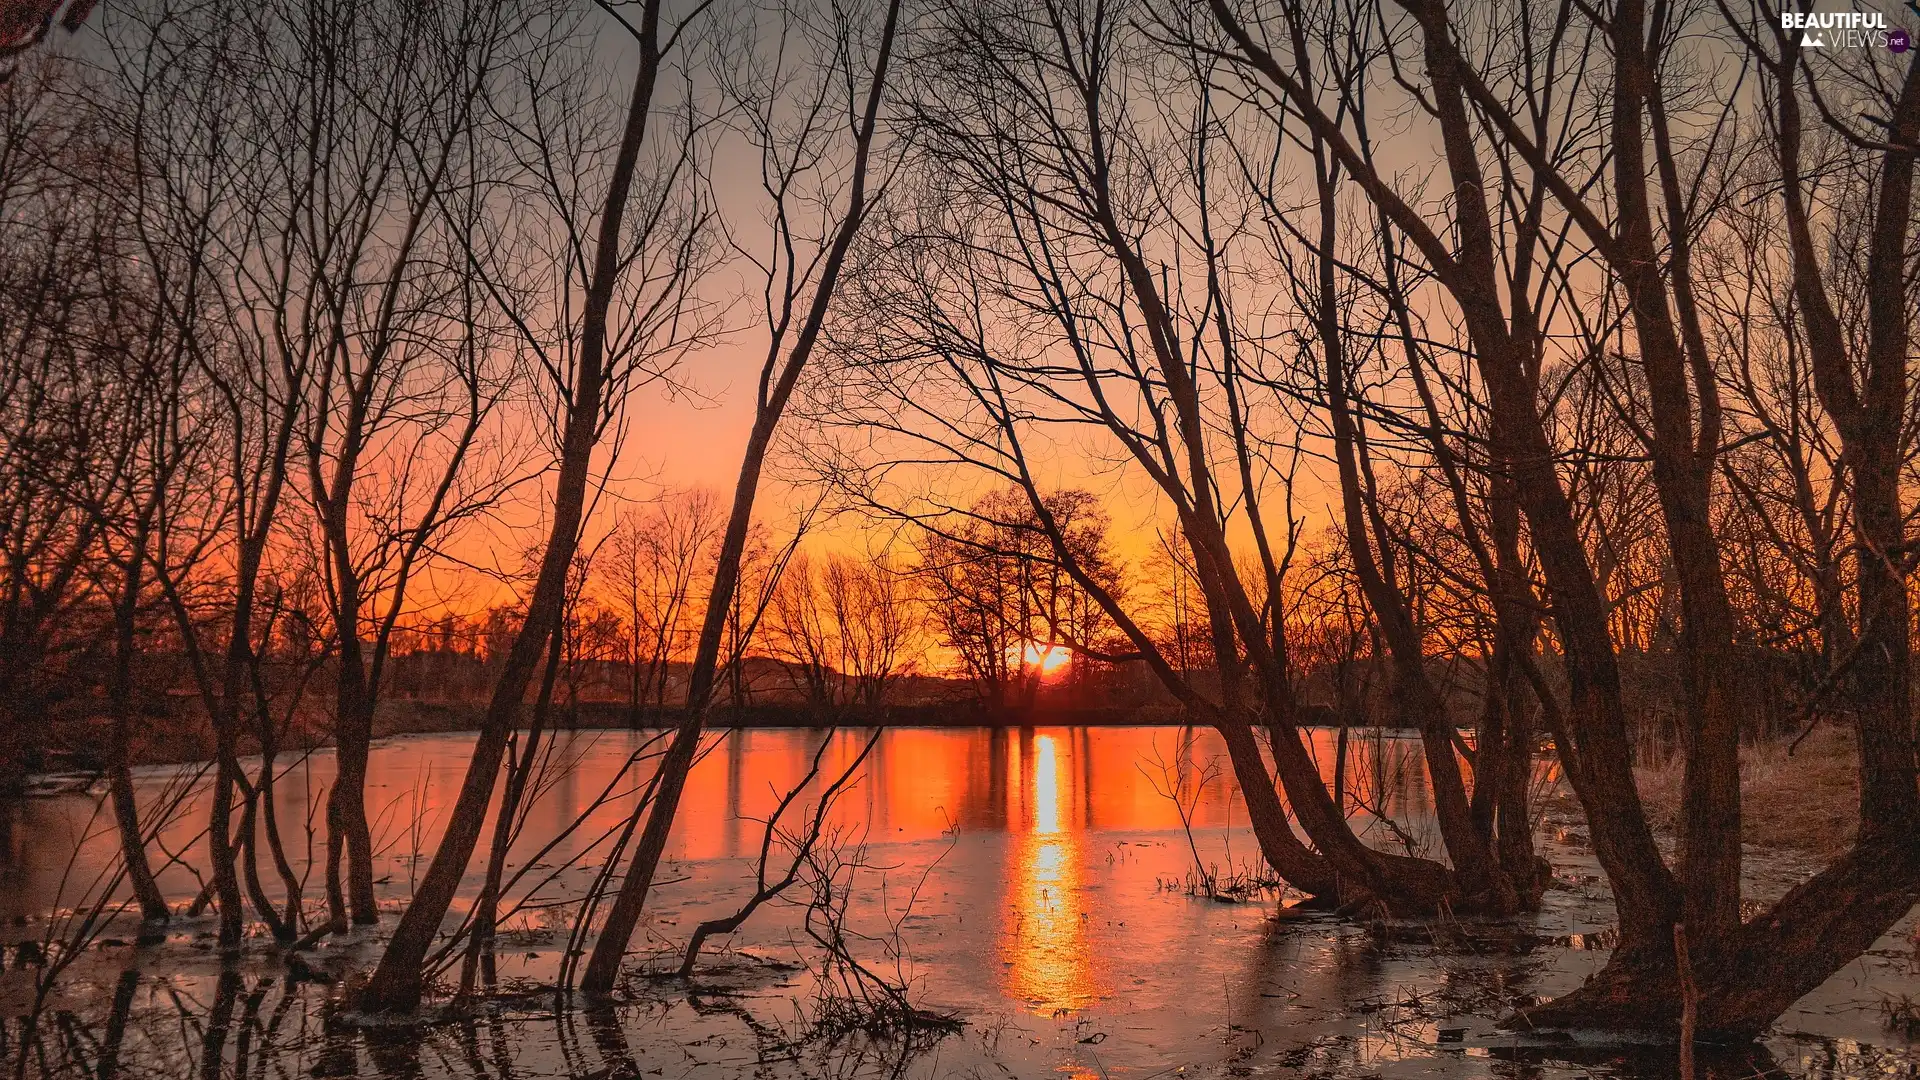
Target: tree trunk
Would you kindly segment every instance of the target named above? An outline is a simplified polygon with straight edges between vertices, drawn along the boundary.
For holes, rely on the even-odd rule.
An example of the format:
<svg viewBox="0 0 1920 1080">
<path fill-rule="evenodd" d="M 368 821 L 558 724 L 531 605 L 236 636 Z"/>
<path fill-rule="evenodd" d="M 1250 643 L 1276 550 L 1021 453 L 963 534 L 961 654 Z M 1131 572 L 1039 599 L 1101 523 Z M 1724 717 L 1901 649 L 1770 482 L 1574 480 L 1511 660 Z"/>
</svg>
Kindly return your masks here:
<svg viewBox="0 0 1920 1080">
<path fill-rule="evenodd" d="M 268 849 L 284 889 L 286 909 L 281 918 L 287 927 L 297 933 L 302 916 L 304 886 L 302 877 L 295 873 L 286 852 L 278 821 L 274 786 L 277 780 L 276 760 L 279 752 L 278 733 L 274 728 L 263 701 L 260 718 L 261 770 L 258 784 L 261 802 L 261 821 Z"/>
<path fill-rule="evenodd" d="M 1317 898 L 1328 898 L 1338 907 L 1366 894 L 1363 881 L 1343 882 L 1327 860 L 1309 850 L 1294 834 L 1273 782 L 1264 765 L 1251 725 L 1243 721 L 1220 716 L 1215 723 L 1228 747 L 1230 761 L 1262 855 L 1277 874 L 1290 885 Z"/>
<path fill-rule="evenodd" d="M 1373 543 L 1386 553 L 1393 541 L 1362 483 L 1362 446 L 1350 405 L 1334 264 L 1336 205 L 1332 179 L 1323 161 L 1319 166 L 1321 219 L 1320 249 L 1317 255 L 1316 310 L 1342 496 L 1343 519 L 1350 557 L 1364 593 L 1387 642 L 1394 672 L 1393 695 L 1400 718 L 1421 730 L 1429 782 L 1443 842 L 1454 864 L 1467 907 L 1504 915 L 1519 908 L 1518 894 L 1494 861 L 1485 836 L 1476 830 L 1454 746 L 1454 729 L 1443 698 L 1426 673 L 1423 639 L 1397 583 L 1388 579 L 1387 570 L 1374 556 Z"/>
<path fill-rule="evenodd" d="M 556 632 L 549 650 L 527 740 L 516 760 L 509 759 L 507 784 L 495 818 L 483 888 L 475 903 L 468 945 L 458 988 L 463 997 L 471 992 L 477 974 L 482 974 L 489 987 L 495 982 L 493 948 L 502 883 L 515 821 L 534 764 L 549 712 L 560 659 L 559 637 Z"/>
<path fill-rule="evenodd" d="M 1787 895 L 1767 913 L 1746 924 L 1708 951 L 1694 946 L 1694 977 L 1700 988 L 1697 1021 L 1699 1039 L 1718 1042 L 1747 1042 L 1759 1036 L 1789 1007 L 1843 969 L 1920 902 L 1920 842 L 1905 836 L 1864 842 Z M 1543 1005 L 1523 1010 L 1502 1024 L 1518 1028 L 1647 1031 L 1671 1035 L 1677 1033 L 1682 1002 L 1671 945 L 1663 957 L 1648 949 L 1615 956 L 1579 989 Z"/>
<path fill-rule="evenodd" d="M 1504 764 L 1508 748 L 1506 687 L 1504 683 L 1504 665 L 1499 661 L 1496 647 L 1490 649 L 1484 665 L 1484 686 L 1480 712 L 1475 729 L 1473 767 L 1474 782 L 1469 807 L 1471 827 L 1484 845 L 1493 846 L 1496 832 L 1496 794 L 1500 786 L 1489 777 L 1489 769 L 1499 769 L 1494 763 Z"/>
<path fill-rule="evenodd" d="M 1739 926 L 1740 883 L 1738 721 L 1742 712 L 1739 667 L 1733 648 L 1734 621 L 1709 508 L 1714 459 L 1718 449 L 1718 407 L 1711 375 L 1691 380 L 1700 394 L 1698 433 L 1690 400 L 1687 350 L 1675 328 L 1669 302 L 1669 284 L 1653 239 L 1643 118 L 1653 113 L 1656 137 L 1663 134 L 1658 88 L 1647 44 L 1643 0 L 1621 0 L 1608 26 L 1616 66 L 1609 146 L 1612 154 L 1618 254 L 1608 260 L 1627 294 L 1651 402 L 1653 475 L 1681 594 L 1686 753 L 1678 860 L 1682 918 L 1696 947 Z M 1669 220 L 1671 287 L 1684 319 L 1690 301 L 1687 261 L 1688 220 Z M 1670 182 L 1669 214 L 1685 211 Z M 1671 153 L 1659 154 L 1662 171 L 1672 170 Z"/>
<path fill-rule="evenodd" d="M 297 937 L 292 925 L 283 919 L 264 888 L 259 874 L 258 861 L 259 808 L 262 800 L 263 788 L 255 784 L 244 795 L 238 842 L 234 846 L 236 857 L 241 860 L 242 877 L 248 898 L 276 941 L 283 943 L 292 942 Z"/>
<path fill-rule="evenodd" d="M 129 745 L 132 705 L 132 669 L 135 650 L 135 627 L 145 554 L 145 518 L 137 524 L 135 538 L 128 554 L 122 591 L 115 606 L 115 653 L 109 681 L 109 702 L 111 729 L 109 753 L 110 785 L 113 809 L 120 838 L 123 861 L 134 896 L 147 923 L 165 923 L 170 917 L 168 904 L 155 879 L 147 855 L 130 772 Z"/>
<path fill-rule="evenodd" d="M 668 751 L 661 762 L 647 820 L 614 903 L 607 916 L 582 976 L 581 990 L 590 997 L 602 997 L 611 992 L 664 851 L 704 727 L 704 719 L 718 672 L 718 657 L 738 581 L 762 464 L 779 416 L 764 409 L 749 436 L 727 528 L 717 560 L 706 616 L 689 680 L 684 713 Z"/>
<path fill-rule="evenodd" d="M 338 640 L 335 707 L 336 777 L 328 796 L 326 815 L 329 850 L 345 852 L 347 887 L 341 889 L 339 859 L 329 859 L 327 884 L 331 927 L 343 931 L 350 915 L 353 924 L 373 924 L 379 917 L 373 890 L 370 827 L 365 808 L 365 787 L 375 700 L 361 628 L 361 568 L 355 565 L 350 543 L 349 510 L 358 457 L 364 438 L 365 392 L 358 387 L 350 391 L 344 439 L 329 488 L 323 477 L 317 434 L 308 454 L 309 484 L 318 507 L 325 548 L 333 568 L 332 612 Z"/>
<path fill-rule="evenodd" d="M 328 889 L 330 916 L 335 932 L 345 931 L 349 916 L 353 924 L 371 924 L 378 921 L 378 908 L 374 892 L 370 825 L 365 806 L 365 787 L 370 755 L 373 705 L 360 667 L 357 643 L 353 648 L 354 658 L 347 659 L 348 648 L 343 640 L 336 696 L 336 778 L 328 794 L 326 818 L 329 850 L 343 853 L 346 864 L 346 888 L 342 889 L 340 859 L 328 858 Z"/>
<path fill-rule="evenodd" d="M 1701 990 L 1697 1021 L 1703 1036 L 1743 1041 L 1757 1036 L 1794 1002 L 1848 964 L 1920 901 L 1920 843 L 1911 824 L 1920 817 L 1910 685 L 1910 602 L 1906 593 L 1902 507 L 1893 464 L 1906 397 L 1910 280 L 1906 253 L 1912 221 L 1914 146 L 1920 139 L 1920 65 L 1910 65 L 1883 160 L 1868 257 L 1869 336 L 1864 393 L 1821 276 L 1801 186 L 1797 43 L 1780 33 L 1781 59 L 1763 58 L 1775 82 L 1783 198 L 1796 289 L 1818 393 L 1841 438 L 1844 462 L 1853 478 L 1861 648 L 1849 689 L 1855 711 L 1860 761 L 1860 830 L 1852 850 L 1753 921 L 1727 929 L 1691 959 Z M 1619 955 L 1577 992 L 1516 1017 L 1516 1022 L 1541 1026 L 1596 1026 L 1672 1030 L 1681 1005 L 1671 960 Z"/>
<path fill-rule="evenodd" d="M 1461 903 L 1462 896 L 1453 872 L 1435 861 L 1369 849 L 1355 836 L 1341 808 L 1334 804 L 1318 766 L 1302 741 L 1300 730 L 1288 719 L 1270 716 L 1268 726 L 1276 773 L 1303 831 L 1332 867 L 1343 891 L 1350 894 L 1362 889 L 1386 911 L 1397 916 L 1418 917 L 1453 908 Z"/>
<path fill-rule="evenodd" d="M 237 591 L 220 698 L 214 718 L 216 749 L 215 781 L 212 789 L 208 835 L 209 854 L 213 876 L 213 895 L 219 907 L 220 923 L 218 942 L 223 951 L 239 948 L 244 930 L 241 887 L 237 874 L 237 859 L 231 831 L 233 799 L 242 781 L 237 755 L 238 703 L 244 690 L 243 674 L 249 659 L 253 574 L 246 569 L 250 552 L 243 546 L 241 588 Z M 258 553 L 252 552 L 251 565 L 257 569 Z"/>
<path fill-rule="evenodd" d="M 1495 600 L 1496 638 L 1493 655 L 1494 675 L 1488 692 L 1503 694 L 1507 756 L 1501 770 L 1496 804 L 1497 850 L 1501 864 L 1518 884 L 1524 882 L 1532 890 L 1543 888 L 1550 871 L 1535 853 L 1531 794 L 1536 733 L 1525 672 L 1532 666 L 1539 625 L 1520 552 L 1520 512 L 1510 480 L 1497 464 L 1488 479 L 1488 519 L 1493 551 L 1481 553 L 1491 564 L 1491 583 Z M 1476 774 L 1478 784 L 1485 774 Z"/>
</svg>

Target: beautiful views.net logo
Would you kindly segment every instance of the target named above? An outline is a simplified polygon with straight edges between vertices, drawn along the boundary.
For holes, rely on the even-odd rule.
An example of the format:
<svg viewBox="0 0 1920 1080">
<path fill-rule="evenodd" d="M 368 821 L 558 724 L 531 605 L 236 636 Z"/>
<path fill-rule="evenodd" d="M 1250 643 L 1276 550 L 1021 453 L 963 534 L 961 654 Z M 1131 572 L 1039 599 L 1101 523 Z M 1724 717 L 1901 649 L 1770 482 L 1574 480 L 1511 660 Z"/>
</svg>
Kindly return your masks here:
<svg viewBox="0 0 1920 1080">
<path fill-rule="evenodd" d="M 1889 25 L 1886 15 L 1879 12 L 1846 11 L 1842 12 L 1784 11 L 1779 14 L 1782 29 L 1791 32 L 1800 31 L 1800 43 L 1803 48 L 1839 49 L 1884 48 L 1902 54 L 1912 47 L 1912 37 L 1907 30 Z M 1920 14 L 1920 2 L 1910 2 L 1908 6 Z"/>
</svg>

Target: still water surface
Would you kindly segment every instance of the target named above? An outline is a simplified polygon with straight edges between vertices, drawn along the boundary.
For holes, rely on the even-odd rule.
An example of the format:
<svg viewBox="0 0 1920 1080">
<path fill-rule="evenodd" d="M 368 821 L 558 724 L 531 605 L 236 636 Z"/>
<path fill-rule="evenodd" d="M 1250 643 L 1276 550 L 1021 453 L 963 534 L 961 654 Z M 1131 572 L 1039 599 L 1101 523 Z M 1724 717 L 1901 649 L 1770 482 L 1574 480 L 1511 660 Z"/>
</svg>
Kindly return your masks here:
<svg viewBox="0 0 1920 1080">
<path fill-rule="evenodd" d="M 851 897 L 846 921 L 870 964 L 909 985 L 916 1003 L 961 1016 L 966 1028 L 911 1057 L 853 1039 L 831 1044 L 801 1040 L 819 1005 L 818 951 L 806 934 L 803 904 L 773 903 L 732 939 L 715 939 L 693 984 L 644 977 L 673 967 L 695 923 L 729 913 L 749 891 L 766 815 L 819 753 L 829 779 L 860 753 L 867 733 L 758 730 L 715 735 L 695 772 L 634 958 L 633 1002 L 611 1021 L 586 1019 L 538 993 L 512 999 L 488 1016 L 396 1037 L 341 1023 L 338 986 L 288 980 L 284 967 L 263 961 L 223 971 L 208 945 L 209 920 L 180 920 L 162 944 L 104 944 L 71 968 L 54 1004 L 67 1015 L 25 1053 L 18 1018 L 30 1002 L 32 972 L 10 959 L 0 977 L 0 1010 L 24 1075 L 714 1076 L 916 1075 L 921 1076 L 1671 1075 L 1671 1059 L 1655 1049 L 1534 1046 L 1495 1031 L 1491 1021 L 1520 1000 L 1562 992 L 1599 964 L 1612 912 L 1577 822 L 1543 821 L 1542 841 L 1561 878 L 1538 915 L 1494 925 L 1371 930 L 1328 918 L 1280 918 L 1281 894 L 1228 905 L 1195 897 L 1187 886 L 1197 861 L 1227 875 L 1258 860 L 1220 743 L 1210 733 L 1168 728 L 887 730 L 832 815 L 831 844 Z M 503 986 L 533 988 L 551 979 L 567 939 L 571 905 L 598 869 L 598 839 L 619 829 L 647 768 L 627 769 L 649 736 L 608 730 L 559 736 L 514 857 L 541 886 L 508 924 L 500 955 Z M 1882 998 L 1920 992 L 1900 930 L 1785 1018 L 1759 1060 L 1743 1053 L 1724 1068 L 1808 1076 L 1915 1075 L 1920 1055 L 1878 1022 Z M 33 939 L 113 861 L 114 841 L 95 797 L 79 795 L 14 804 L 0 819 L 0 911 L 12 940 Z M 401 737 L 377 745 L 369 783 L 382 903 L 398 911 L 439 836 L 472 736 Z M 1345 785 L 1360 802 L 1394 819 L 1397 833 L 1361 811 L 1355 825 L 1380 847 L 1433 844 L 1417 741 L 1375 731 L 1353 737 Z M 306 829 L 332 775 L 330 754 L 293 762 L 275 788 L 277 814 L 312 906 L 322 893 Z M 314 951 L 315 968 L 343 973 L 371 965 L 379 949 L 376 929 Z M 1752 892 L 1764 897 L 1809 870 L 1785 858 L 1754 857 Z M 193 851 L 206 814 L 189 801 L 154 850 Z M 184 863 L 161 873 L 168 895 L 184 902 L 200 885 Z M 142 794 L 157 802 L 183 772 L 173 767 L 142 773 Z M 1334 733 L 1317 732 L 1314 750 L 1331 776 Z M 477 864 L 460 904 L 479 890 Z"/>
</svg>

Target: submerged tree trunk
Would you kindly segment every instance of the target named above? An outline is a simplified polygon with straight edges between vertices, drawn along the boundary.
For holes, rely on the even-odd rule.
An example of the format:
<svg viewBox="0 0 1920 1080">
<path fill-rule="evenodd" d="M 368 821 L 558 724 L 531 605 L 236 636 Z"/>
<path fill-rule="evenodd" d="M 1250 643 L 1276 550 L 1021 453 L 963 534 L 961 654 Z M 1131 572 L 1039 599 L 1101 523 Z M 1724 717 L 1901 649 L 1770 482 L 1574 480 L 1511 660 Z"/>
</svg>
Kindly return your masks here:
<svg viewBox="0 0 1920 1080">
<path fill-rule="evenodd" d="M 328 853 L 326 881 L 331 928 L 335 933 L 346 932 L 349 918 L 355 924 L 371 924 L 378 921 L 378 909 L 373 890 L 372 849 L 370 826 L 365 806 L 365 789 L 372 731 L 372 702 L 368 700 L 356 641 L 351 648 L 343 634 L 336 697 L 336 779 L 328 794 L 326 813 Z M 346 865 L 344 884 L 342 878 L 342 856 Z"/>
<path fill-rule="evenodd" d="M 1264 858 L 1277 874 L 1291 886 L 1338 907 L 1371 898 L 1363 880 L 1343 880 L 1328 860 L 1308 849 L 1294 833 L 1260 753 L 1251 724 L 1225 716 L 1216 718 L 1215 726 L 1225 742 L 1255 837 Z"/>
<path fill-rule="evenodd" d="M 1595 850 L 1613 885 L 1625 946 L 1671 955 L 1670 914 L 1677 904 L 1673 883 L 1647 825 L 1632 776 L 1616 660 L 1606 620 L 1607 606 L 1595 582 L 1543 425 L 1529 369 L 1530 336 L 1509 326 L 1501 309 L 1494 226 L 1485 201 L 1486 184 L 1445 19 L 1431 4 L 1408 4 L 1422 24 L 1427 68 L 1455 195 L 1453 205 L 1459 248 L 1435 234 L 1416 211 L 1393 192 L 1291 75 L 1244 30 L 1222 0 L 1210 0 L 1211 10 L 1250 63 L 1302 111 L 1309 125 L 1326 140 L 1376 205 L 1431 263 L 1460 308 L 1488 394 L 1499 457 L 1510 464 L 1516 500 L 1526 514 L 1564 652 L 1570 693 L 1566 731 L 1556 733 L 1569 778 L 1585 804 L 1613 806 L 1617 812 L 1597 815 L 1591 823 Z"/>
<path fill-rule="evenodd" d="M 1313 135 L 1323 140 L 1352 179 L 1432 267 L 1439 282 L 1458 304 L 1488 396 L 1497 456 L 1510 465 L 1516 500 L 1527 516 L 1565 658 L 1570 698 L 1562 731 L 1555 732 L 1569 778 L 1584 805 L 1612 808 L 1591 818 L 1595 852 L 1607 873 L 1622 920 L 1623 951 L 1670 957 L 1672 914 L 1677 908 L 1676 890 L 1646 821 L 1632 776 L 1617 664 L 1607 623 L 1607 606 L 1596 584 L 1545 432 L 1530 371 L 1533 330 L 1524 319 L 1510 325 L 1502 306 L 1496 242 L 1475 123 L 1465 106 L 1464 74 L 1444 11 L 1434 3 L 1402 2 L 1421 24 L 1425 63 L 1453 192 L 1452 238 L 1443 238 L 1383 179 L 1334 118 L 1322 111 L 1309 87 L 1250 35 L 1224 0 L 1209 0 L 1210 10 L 1245 62 L 1296 108 Z M 1301 18 L 1299 7 L 1290 5 L 1289 20 Z"/>
<path fill-rule="evenodd" d="M 260 877 L 258 862 L 260 808 L 264 791 L 263 785 L 255 783 L 245 789 L 237 842 L 233 846 L 236 858 L 241 860 L 241 877 L 248 899 L 274 939 L 282 943 L 291 942 L 296 935 L 293 925 L 283 918 L 267 893 Z M 297 894 L 289 900 L 297 901 Z"/>
<path fill-rule="evenodd" d="M 471 992 L 477 975 L 490 987 L 495 982 L 494 943 L 502 884 L 516 821 L 533 768 L 548 719 L 560 660 L 560 633 L 553 635 L 525 744 L 509 759 L 506 785 L 495 819 L 482 891 L 476 900 L 469 930 L 470 937 L 459 981 L 459 992 L 463 997 Z"/>
<path fill-rule="evenodd" d="M 275 725 L 270 703 L 257 664 L 252 673 L 255 693 L 255 727 L 261 762 L 257 779 L 253 782 L 248 812 L 249 822 L 245 830 L 250 868 L 257 858 L 256 840 L 251 829 L 256 805 L 258 823 L 285 895 L 285 911 L 276 916 L 268 906 L 264 915 L 277 941 L 290 941 L 296 936 L 302 915 L 303 880 L 294 872 L 279 831 L 275 793 L 280 730 Z M 304 682 L 294 690 L 288 709 L 291 716 L 304 692 Z M 256 882 L 253 886 L 256 902 L 270 904 Z"/>
<path fill-rule="evenodd" d="M 1336 191 L 1322 143 L 1315 142 L 1320 208 L 1319 249 L 1314 260 L 1318 275 L 1311 285 L 1324 362 L 1324 375 L 1342 498 L 1342 518 L 1351 562 L 1386 641 L 1394 671 L 1393 696 L 1401 721 L 1420 729 L 1437 821 L 1469 908 L 1505 915 L 1520 908 L 1519 895 L 1493 858 L 1486 834 L 1476 830 L 1454 746 L 1454 728 L 1444 699 L 1427 674 L 1423 640 L 1387 559 L 1393 540 L 1373 499 L 1370 462 L 1349 401 L 1347 364 L 1335 276 Z M 1376 543 L 1383 556 L 1375 559 Z"/>
<path fill-rule="evenodd" d="M 238 949 L 244 931 L 243 901 L 238 866 L 238 850 L 233 837 L 232 814 L 236 791 L 246 787 L 238 757 L 238 733 L 240 725 L 240 701 L 248 692 L 246 673 L 252 660 L 252 611 L 263 544 L 250 537 L 242 540 L 239 577 L 220 693 L 214 718 L 216 761 L 208 831 L 208 845 L 213 877 L 213 896 L 219 908 L 220 922 L 218 941 L 223 950 Z"/>
<path fill-rule="evenodd" d="M 122 591 L 115 604 L 115 652 L 109 680 L 109 701 L 111 730 L 108 756 L 112 805 L 120 839 L 123 864 L 144 922 L 165 923 L 170 915 L 168 904 L 156 881 L 149 862 L 130 772 L 129 751 L 136 621 L 145 557 L 145 519 L 138 524 L 127 560 Z"/>
</svg>

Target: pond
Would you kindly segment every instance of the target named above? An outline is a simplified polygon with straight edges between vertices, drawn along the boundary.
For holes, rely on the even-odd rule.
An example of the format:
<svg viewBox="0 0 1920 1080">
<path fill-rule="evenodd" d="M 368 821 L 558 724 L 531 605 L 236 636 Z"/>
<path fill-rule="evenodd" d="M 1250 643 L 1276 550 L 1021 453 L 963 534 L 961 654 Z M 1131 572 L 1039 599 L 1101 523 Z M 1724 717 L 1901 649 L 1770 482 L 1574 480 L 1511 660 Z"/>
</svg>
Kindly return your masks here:
<svg viewBox="0 0 1920 1080">
<path fill-rule="evenodd" d="M 856 1075 L 1024 1077 L 1672 1075 L 1675 1063 L 1664 1048 L 1548 1044 L 1500 1032 L 1493 1022 L 1515 1004 L 1568 990 L 1604 960 L 1611 918 L 1605 885 L 1548 765 L 1541 769 L 1541 845 L 1557 872 L 1540 913 L 1497 923 L 1373 926 L 1284 912 L 1285 891 L 1259 887 L 1258 854 L 1218 739 L 1204 730 L 1120 728 L 887 729 L 832 809 L 820 848 L 845 908 L 838 926 L 862 960 L 926 1009 L 960 1019 L 957 1032 L 903 1044 L 829 1026 L 831 974 L 811 933 L 823 915 L 804 882 L 705 949 L 693 980 L 668 979 L 698 922 L 728 914 L 751 892 L 767 814 L 817 759 L 821 774 L 785 820 L 793 829 L 822 788 L 864 750 L 869 732 L 759 729 L 710 735 L 628 966 L 625 1003 L 608 1013 L 579 1012 L 547 991 L 566 949 L 576 905 L 638 795 L 645 769 L 627 767 L 652 736 L 624 731 L 567 732 L 554 739 L 509 867 L 524 872 L 498 948 L 499 992 L 480 1006 L 426 1027 L 367 1027 L 339 1004 L 354 973 L 368 969 L 430 855 L 466 760 L 471 735 L 406 736 L 377 743 L 368 788 L 384 922 L 314 948 L 291 970 L 262 939 L 239 964 L 222 965 L 212 946 L 213 918 L 176 918 L 162 940 L 136 942 L 131 918 L 108 929 L 64 973 L 28 1031 L 41 940 L 56 936 L 114 861 L 115 840 L 97 794 L 82 793 L 10 803 L 0 817 L 0 914 L 8 940 L 0 996 L 8 1059 L 16 1076 L 726 1077 Z M 1702 1063 L 1709 1072 L 1803 1076 L 1920 1075 L 1920 1051 L 1884 1025 L 1887 1002 L 1920 996 L 1909 921 L 1787 1015 L 1763 1045 Z M 1388 731 L 1353 732 L 1343 782 L 1368 842 L 1395 849 L 1435 847 L 1418 741 Z M 283 763 L 275 814 L 311 915 L 322 906 L 318 804 L 332 778 L 328 751 Z M 1749 852 L 1750 894 L 1765 900 L 1814 868 L 1782 853 Z M 205 813 L 189 792 L 151 850 L 198 855 Z M 197 767 L 143 769 L 137 782 L 149 807 L 171 801 Z M 201 888 L 187 862 L 163 869 L 160 882 L 178 906 Z M 1246 886 L 1233 904 L 1206 898 L 1198 873 Z M 1313 749 L 1331 777 L 1336 733 L 1316 730 Z M 448 928 L 480 888 L 478 856 Z M 263 866 L 270 895 L 282 899 L 278 877 Z"/>
</svg>

